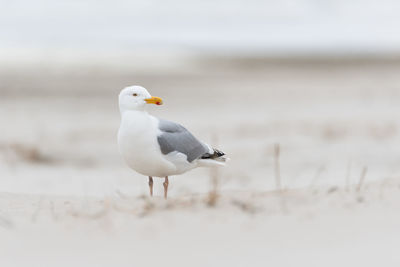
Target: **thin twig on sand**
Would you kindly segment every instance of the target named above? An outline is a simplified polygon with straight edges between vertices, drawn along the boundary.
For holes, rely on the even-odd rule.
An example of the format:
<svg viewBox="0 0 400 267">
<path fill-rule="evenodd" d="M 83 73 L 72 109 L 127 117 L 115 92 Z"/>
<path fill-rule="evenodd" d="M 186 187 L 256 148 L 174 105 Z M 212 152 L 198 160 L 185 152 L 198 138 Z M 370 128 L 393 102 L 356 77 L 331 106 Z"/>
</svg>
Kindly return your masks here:
<svg viewBox="0 0 400 267">
<path fill-rule="evenodd" d="M 32 222 L 36 222 L 37 219 L 42 208 L 43 199 L 44 199 L 43 195 L 40 195 L 37 205 L 37 207 L 33 214 L 32 213 L 31 220 Z"/>
<path fill-rule="evenodd" d="M 207 201 L 207 205 L 213 207 L 216 205 L 218 198 L 218 190 L 219 178 L 218 180 L 219 175 L 219 171 L 217 167 L 212 167 L 210 170 L 210 180 L 211 188 L 208 195 Z M 212 137 L 212 143 L 215 148 L 218 144 L 218 137 L 216 133 L 214 133 Z"/>
<path fill-rule="evenodd" d="M 358 193 L 359 192 L 360 192 L 361 189 L 363 185 L 365 178 L 366 175 L 368 170 L 368 167 L 365 166 L 362 170 L 360 177 L 359 182 L 356 189 Z"/>
<path fill-rule="evenodd" d="M 276 190 L 281 192 L 282 191 L 281 182 L 280 163 L 280 146 L 278 143 L 274 145 L 274 170 L 276 185 Z"/>
<path fill-rule="evenodd" d="M 345 187 L 346 185 L 345 189 L 347 193 L 348 192 L 350 191 L 350 185 L 351 169 L 351 161 L 349 161 L 347 167 L 346 179 L 345 183 L 346 181 Z"/>
<path fill-rule="evenodd" d="M 216 205 L 218 198 L 218 168 L 216 167 L 214 167 L 210 169 L 210 177 L 211 189 L 209 192 L 207 201 L 207 205 L 212 207 Z"/>
<path fill-rule="evenodd" d="M 325 170 L 326 169 L 324 165 L 321 166 L 317 169 L 313 178 L 311 182 L 310 183 L 309 188 L 312 189 L 315 185 L 317 181 L 320 177 L 321 175 Z"/>
<path fill-rule="evenodd" d="M 284 213 L 288 213 L 288 209 L 285 195 L 282 188 L 281 178 L 280 163 L 280 154 L 281 150 L 279 142 L 274 145 L 274 170 L 276 186 L 276 190 L 279 194 L 281 209 Z"/>
</svg>

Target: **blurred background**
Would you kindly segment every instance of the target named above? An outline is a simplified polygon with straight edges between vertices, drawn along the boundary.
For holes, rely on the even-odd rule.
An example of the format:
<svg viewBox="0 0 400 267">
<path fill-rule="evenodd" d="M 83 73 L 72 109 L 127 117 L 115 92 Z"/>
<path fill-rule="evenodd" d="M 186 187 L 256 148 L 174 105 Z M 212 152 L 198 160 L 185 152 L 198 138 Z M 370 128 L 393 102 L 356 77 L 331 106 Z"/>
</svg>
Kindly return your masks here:
<svg viewBox="0 0 400 267">
<path fill-rule="evenodd" d="M 400 218 L 398 211 L 400 180 L 399 148 L 400 80 L 400 2 L 395 0 L 211 0 L 194 1 L 172 0 L 79 0 L 62 1 L 40 0 L 0 0 L 0 238 L 0 263 L 5 266 L 211 266 L 279 266 L 400 266 L 398 229 Z M 117 97 L 122 88 L 134 84 L 144 86 L 152 95 L 162 97 L 165 105 L 148 107 L 151 114 L 183 124 L 200 139 L 224 151 L 232 160 L 216 173 L 200 168 L 170 179 L 168 202 L 162 198 L 162 179 L 155 179 L 155 198 L 148 198 L 147 178 L 129 169 L 118 152 L 116 137 L 120 121 Z M 276 181 L 278 168 L 282 190 L 277 190 Z M 278 146 L 280 150 L 279 158 L 274 156 Z"/>
<path fill-rule="evenodd" d="M 362 168 L 368 167 L 367 180 L 377 180 L 400 175 L 398 148 L 400 84 L 399 70 L 400 65 L 399 2 L 392 0 L 316 0 L 280 1 L 238 0 L 194 1 L 169 0 L 133 1 L 92 1 L 2 0 L 0 11 L 0 178 L 1 191 L 25 193 L 91 195 L 115 194 L 116 189 L 134 195 L 147 193 L 146 179 L 127 168 L 118 153 L 116 139 L 119 122 L 117 95 L 124 86 L 136 84 L 146 87 L 152 94 L 163 98 L 166 105 L 149 108 L 151 113 L 183 124 L 199 138 L 218 147 L 230 156 L 231 164 L 221 172 L 221 190 L 274 190 L 273 165 L 273 144 L 281 145 L 282 182 L 286 188 L 306 187 L 318 184 L 343 186 L 358 182 Z M 200 169 L 172 179 L 171 196 L 206 192 L 209 188 L 208 170 Z"/>
</svg>

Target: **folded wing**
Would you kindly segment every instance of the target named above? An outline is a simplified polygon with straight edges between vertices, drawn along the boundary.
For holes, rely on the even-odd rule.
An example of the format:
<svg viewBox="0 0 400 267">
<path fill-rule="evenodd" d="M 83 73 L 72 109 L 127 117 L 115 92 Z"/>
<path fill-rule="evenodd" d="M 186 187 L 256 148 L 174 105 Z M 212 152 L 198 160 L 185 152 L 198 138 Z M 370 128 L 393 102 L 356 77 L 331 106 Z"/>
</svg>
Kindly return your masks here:
<svg viewBox="0 0 400 267">
<path fill-rule="evenodd" d="M 170 121 L 159 119 L 159 129 L 161 133 L 157 138 L 162 154 L 168 154 L 175 151 L 182 153 L 187 156 L 187 161 L 192 162 L 193 160 L 201 158 L 203 155 L 213 153 L 208 146 L 203 143 L 195 138 L 188 130 L 181 125 Z"/>
</svg>

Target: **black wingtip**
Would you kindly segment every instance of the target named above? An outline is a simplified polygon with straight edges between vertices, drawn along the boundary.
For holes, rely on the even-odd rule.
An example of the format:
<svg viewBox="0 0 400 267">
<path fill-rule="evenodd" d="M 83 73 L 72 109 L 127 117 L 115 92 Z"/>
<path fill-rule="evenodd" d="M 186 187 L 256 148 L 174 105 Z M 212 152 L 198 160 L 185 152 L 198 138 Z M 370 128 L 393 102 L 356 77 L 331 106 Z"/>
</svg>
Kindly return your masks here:
<svg viewBox="0 0 400 267">
<path fill-rule="evenodd" d="M 225 153 L 219 150 L 215 149 L 213 149 L 214 153 L 212 154 L 208 153 L 204 154 L 201 158 L 204 159 L 215 159 L 221 157 L 225 155 Z"/>
</svg>

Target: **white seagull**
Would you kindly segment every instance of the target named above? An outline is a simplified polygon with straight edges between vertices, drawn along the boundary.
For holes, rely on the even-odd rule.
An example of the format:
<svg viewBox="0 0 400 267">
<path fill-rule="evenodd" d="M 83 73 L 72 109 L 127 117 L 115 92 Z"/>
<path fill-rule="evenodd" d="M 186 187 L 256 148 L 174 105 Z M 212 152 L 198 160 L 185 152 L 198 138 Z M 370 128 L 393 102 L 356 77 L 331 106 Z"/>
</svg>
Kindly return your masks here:
<svg viewBox="0 0 400 267">
<path fill-rule="evenodd" d="M 152 104 L 161 105 L 163 102 L 161 98 L 151 96 L 147 90 L 140 86 L 130 86 L 123 89 L 119 95 L 119 105 L 121 116 L 121 122 L 118 134 L 118 144 L 120 152 L 129 167 L 141 174 L 149 177 L 149 183 L 150 195 L 153 196 L 153 177 L 165 177 L 164 186 L 164 197 L 167 198 L 168 186 L 168 176 L 182 174 L 194 168 L 204 166 L 224 166 L 227 159 L 224 153 L 196 139 L 189 131 L 179 124 L 169 121 L 157 118 L 145 112 L 146 104 Z"/>
</svg>

